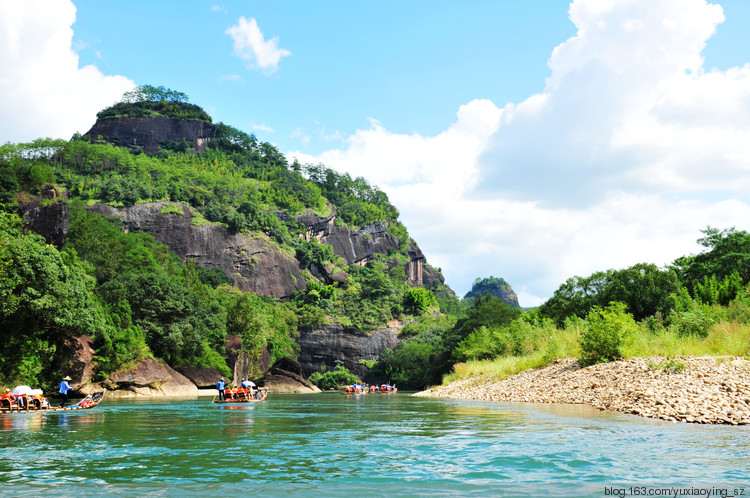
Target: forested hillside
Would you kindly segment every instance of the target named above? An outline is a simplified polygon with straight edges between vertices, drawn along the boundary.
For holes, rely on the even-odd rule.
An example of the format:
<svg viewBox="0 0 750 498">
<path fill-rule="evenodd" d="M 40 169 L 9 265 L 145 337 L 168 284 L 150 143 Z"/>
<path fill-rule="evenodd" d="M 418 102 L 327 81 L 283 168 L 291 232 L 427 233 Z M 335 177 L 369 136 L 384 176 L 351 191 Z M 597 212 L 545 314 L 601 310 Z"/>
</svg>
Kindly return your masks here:
<svg viewBox="0 0 750 498">
<path fill-rule="evenodd" d="M 250 377 L 263 374 L 262 356 L 298 358 L 298 333 L 326 326 L 343 326 L 366 334 L 395 320 L 401 323 L 397 345 L 366 365 L 373 376 L 415 389 L 439 382 L 446 373 L 468 371 L 481 360 L 499 362 L 513 370 L 541 365 L 567 355 L 589 363 L 637 354 L 750 354 L 750 233 L 734 230 L 705 229 L 702 253 L 679 258 L 666 269 L 645 263 L 568 279 L 538 310 L 522 311 L 509 284 L 500 278 L 479 279 L 462 303 L 439 278 L 423 279 L 423 274 L 440 275 L 434 268 L 412 264 L 420 253 L 386 195 L 362 178 L 353 178 L 320 165 L 289 163 L 277 148 L 227 124 L 220 123 L 200 129 L 211 133 L 198 139 L 165 139 L 152 151 L 125 139 L 118 147 L 96 135 L 73 136 L 70 141 L 45 139 L 0 146 L 0 384 L 23 383 L 48 387 L 68 368 L 80 337 L 92 337 L 96 381 L 150 356 L 174 366 L 212 367 L 229 376 L 227 338 L 236 336 L 251 361 Z M 298 283 L 297 290 L 282 298 L 240 290 L 238 275 L 211 265 L 199 266 L 188 250 L 182 258 L 146 230 L 129 230 L 121 219 L 96 213 L 144 205 L 155 206 L 161 216 L 188 217 L 190 227 L 216 228 L 226 237 L 237 235 L 258 240 L 295 264 L 295 273 L 277 276 Z M 211 118 L 182 93 L 144 85 L 99 114 L 99 123 L 128 118 L 128 125 L 158 120 L 180 123 L 210 123 Z M 332 234 L 338 227 L 368 243 L 379 226 L 390 242 L 386 249 L 373 249 L 363 258 L 347 259 L 310 228 L 317 222 Z M 255 254 L 234 254 L 250 266 L 259 264 Z"/>
<path fill-rule="evenodd" d="M 137 147 L 117 147 L 90 136 L 75 136 L 69 141 L 44 139 L 0 146 L 0 200 L 4 212 L 0 224 L 0 325 L 0 378 L 4 381 L 42 382 L 64 370 L 75 336 L 93 336 L 99 378 L 146 355 L 162 359 L 173 365 L 212 366 L 228 374 L 224 348 L 227 335 L 239 335 L 244 351 L 256 358 L 266 349 L 273 359 L 297 355 L 297 329 L 338 322 L 368 331 L 389 321 L 439 309 L 432 291 L 413 286 L 401 266 L 412 243 L 387 195 L 361 178 L 353 178 L 320 165 L 289 164 L 277 148 L 230 126 L 219 123 L 215 138 L 199 153 L 188 140 L 164 142 L 157 154 L 145 154 Z M 224 271 L 205 269 L 181 260 L 147 233 L 124 233 L 120 222 L 91 213 L 86 207 L 99 203 L 117 207 L 166 200 L 163 212 L 189 205 L 195 225 L 218 224 L 232 233 L 255 233 L 297 260 L 308 286 L 285 303 L 271 297 L 238 291 Z M 400 249 L 351 267 L 328 246 L 308 237 L 296 216 L 308 213 L 329 218 L 335 212 L 335 223 L 355 228 L 383 221 Z M 176 119 L 211 119 L 180 92 L 145 86 L 99 114 L 99 118 L 164 116 Z M 71 225 L 65 241 L 56 247 L 22 226 L 21 217 L 28 205 L 48 208 L 57 204 L 67 204 Z M 316 265 L 347 276 L 340 282 L 327 282 L 309 272 Z M 452 292 L 439 293 L 451 299 Z M 42 190 L 53 193 L 44 198 Z"/>
</svg>

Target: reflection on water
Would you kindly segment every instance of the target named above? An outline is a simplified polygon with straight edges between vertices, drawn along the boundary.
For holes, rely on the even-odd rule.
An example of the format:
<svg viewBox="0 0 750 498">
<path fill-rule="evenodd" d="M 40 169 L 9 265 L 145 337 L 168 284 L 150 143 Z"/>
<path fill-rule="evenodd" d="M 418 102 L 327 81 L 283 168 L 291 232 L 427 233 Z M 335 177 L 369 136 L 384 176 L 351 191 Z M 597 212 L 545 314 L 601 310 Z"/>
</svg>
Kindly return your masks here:
<svg viewBox="0 0 750 498">
<path fill-rule="evenodd" d="M 18 413 L 16 414 L 8 414 L 0 415 L 0 429 L 6 430 L 35 431 L 41 429 L 44 422 L 44 418 L 41 414 L 35 413 Z"/>
<path fill-rule="evenodd" d="M 32 481 L 43 488 L 74 482 L 81 486 L 111 484 L 133 491 L 132 483 L 140 483 L 145 491 L 155 483 L 181 484 L 198 494 L 227 491 L 226 484 L 241 483 L 252 486 L 254 494 L 270 493 L 269 483 L 297 483 L 305 493 L 324 481 L 330 491 L 372 494 L 372 489 L 407 489 L 417 483 L 443 483 L 434 490 L 463 494 L 544 486 L 563 487 L 574 494 L 593 489 L 601 497 L 604 483 L 680 485 L 722 483 L 746 480 L 750 472 L 750 429 L 743 427 L 716 427 L 667 423 L 573 405 L 538 405 L 439 400 L 396 395 L 343 396 L 329 393 L 316 395 L 277 395 L 253 405 L 215 405 L 206 400 L 148 403 L 110 400 L 87 412 L 0 415 L 0 450 L 11 457 L 0 460 L 0 481 L 13 485 Z M 28 451 L 5 451 L 21 447 Z"/>
</svg>

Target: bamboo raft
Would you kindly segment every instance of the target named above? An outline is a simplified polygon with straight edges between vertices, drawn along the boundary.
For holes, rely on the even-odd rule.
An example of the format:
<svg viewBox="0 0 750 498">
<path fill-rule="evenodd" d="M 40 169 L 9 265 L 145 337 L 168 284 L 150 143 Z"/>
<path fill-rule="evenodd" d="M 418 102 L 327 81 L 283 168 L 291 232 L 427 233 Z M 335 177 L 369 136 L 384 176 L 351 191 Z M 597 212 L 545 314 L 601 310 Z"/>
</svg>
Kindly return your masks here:
<svg viewBox="0 0 750 498">
<path fill-rule="evenodd" d="M 257 397 L 248 393 L 227 393 L 224 399 L 219 399 L 218 394 L 214 395 L 212 402 L 215 403 L 225 404 L 230 403 L 242 403 L 263 401 L 266 399 L 268 392 L 268 388 L 261 388 L 256 391 L 261 395 Z"/>
<path fill-rule="evenodd" d="M 0 400 L 0 414 L 28 413 L 35 412 L 43 412 L 41 413 L 68 411 L 90 409 L 98 405 L 103 399 L 104 395 L 104 391 L 100 391 L 88 395 L 80 401 L 72 405 L 66 407 L 50 406 L 45 407 L 40 404 L 35 403 L 30 399 L 26 399 L 25 408 L 22 408 L 8 399 L 4 399 Z"/>
</svg>

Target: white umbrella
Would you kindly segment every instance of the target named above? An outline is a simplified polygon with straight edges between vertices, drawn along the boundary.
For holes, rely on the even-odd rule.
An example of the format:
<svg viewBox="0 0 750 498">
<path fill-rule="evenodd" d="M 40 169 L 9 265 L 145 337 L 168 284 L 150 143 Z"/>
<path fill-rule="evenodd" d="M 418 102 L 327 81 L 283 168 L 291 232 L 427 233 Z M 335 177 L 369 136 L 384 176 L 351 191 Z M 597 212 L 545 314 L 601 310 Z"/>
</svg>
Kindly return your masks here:
<svg viewBox="0 0 750 498">
<path fill-rule="evenodd" d="M 19 385 L 12 390 L 11 394 L 16 395 L 22 395 L 29 394 L 32 390 L 29 386 L 25 385 Z"/>
<path fill-rule="evenodd" d="M 252 381 L 247 381 L 250 386 L 253 387 L 257 387 L 255 383 Z"/>
</svg>

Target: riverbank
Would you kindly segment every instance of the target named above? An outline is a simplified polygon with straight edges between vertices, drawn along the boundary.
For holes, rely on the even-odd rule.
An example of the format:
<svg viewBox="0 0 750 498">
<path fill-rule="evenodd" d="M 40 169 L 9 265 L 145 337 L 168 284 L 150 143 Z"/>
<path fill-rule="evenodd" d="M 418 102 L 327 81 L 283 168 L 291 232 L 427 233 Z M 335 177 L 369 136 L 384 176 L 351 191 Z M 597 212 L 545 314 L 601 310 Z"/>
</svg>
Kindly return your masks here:
<svg viewBox="0 0 750 498">
<path fill-rule="evenodd" d="M 573 357 L 559 360 L 543 368 L 528 370 L 500 381 L 477 378 L 462 379 L 415 394 L 415 396 L 516 402 L 588 404 L 601 410 L 614 411 L 669 421 L 712 424 L 750 425 L 750 361 L 736 357 L 679 357 L 674 359 L 651 357 L 647 358 L 635 358 L 583 367 Z"/>
</svg>

